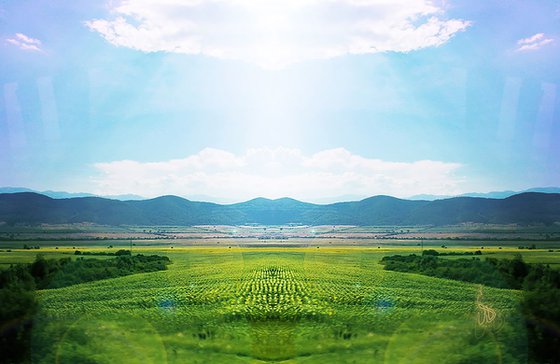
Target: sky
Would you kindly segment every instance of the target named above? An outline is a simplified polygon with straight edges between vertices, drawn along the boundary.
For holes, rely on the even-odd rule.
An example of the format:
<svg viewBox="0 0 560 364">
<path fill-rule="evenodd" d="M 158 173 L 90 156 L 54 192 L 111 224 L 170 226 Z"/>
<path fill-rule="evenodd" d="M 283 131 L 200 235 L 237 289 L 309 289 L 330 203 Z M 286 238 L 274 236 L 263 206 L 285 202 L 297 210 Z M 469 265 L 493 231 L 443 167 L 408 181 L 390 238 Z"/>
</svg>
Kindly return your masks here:
<svg viewBox="0 0 560 364">
<path fill-rule="evenodd" d="M 0 0 L 0 186 L 114 195 L 133 194 L 149 197 L 172 194 L 195 199 L 234 202 L 257 197 L 291 197 L 312 202 L 328 202 L 383 194 L 404 197 L 420 194 L 449 195 L 560 185 L 560 1 L 382 0 L 58 0 Z"/>
</svg>

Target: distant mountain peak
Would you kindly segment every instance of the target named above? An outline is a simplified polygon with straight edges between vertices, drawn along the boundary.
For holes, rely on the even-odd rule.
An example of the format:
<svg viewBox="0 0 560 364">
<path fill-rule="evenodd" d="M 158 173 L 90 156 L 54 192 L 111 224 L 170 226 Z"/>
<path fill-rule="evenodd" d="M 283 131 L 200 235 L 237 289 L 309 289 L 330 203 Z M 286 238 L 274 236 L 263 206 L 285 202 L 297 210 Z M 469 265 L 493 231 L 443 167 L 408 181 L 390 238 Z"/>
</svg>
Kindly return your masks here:
<svg viewBox="0 0 560 364">
<path fill-rule="evenodd" d="M 140 200 L 145 198 L 141 196 L 131 194 L 121 195 L 104 195 L 100 196 L 95 194 L 82 192 L 74 193 L 70 192 L 58 191 L 46 190 L 48 191 L 39 191 L 23 187 L 0 187 L 0 193 L 13 193 L 28 192 L 32 192 L 40 194 L 56 199 L 63 199 L 85 197 L 100 197 L 109 199 L 125 201 L 128 200 Z"/>
<path fill-rule="evenodd" d="M 388 201 L 396 201 L 401 200 L 399 201 L 404 201 L 406 200 L 395 197 L 387 195 L 376 195 L 374 196 L 368 197 L 364 199 L 363 198 L 360 202 L 368 201 L 372 201 L 376 200 L 381 201 L 381 200 Z"/>
<path fill-rule="evenodd" d="M 409 200 L 423 200 L 430 201 L 453 198 L 456 197 L 475 197 L 482 198 L 503 199 L 507 198 L 511 196 L 520 194 L 528 192 L 551 193 L 560 193 L 560 187 L 536 187 L 520 191 L 506 190 L 502 191 L 482 192 L 473 192 L 456 195 L 436 195 L 424 194 L 416 195 L 408 197 Z"/>
<path fill-rule="evenodd" d="M 159 196 L 148 200 L 176 200 L 189 201 L 189 200 L 183 197 L 178 196 L 174 195 L 162 195 L 164 196 Z"/>
</svg>

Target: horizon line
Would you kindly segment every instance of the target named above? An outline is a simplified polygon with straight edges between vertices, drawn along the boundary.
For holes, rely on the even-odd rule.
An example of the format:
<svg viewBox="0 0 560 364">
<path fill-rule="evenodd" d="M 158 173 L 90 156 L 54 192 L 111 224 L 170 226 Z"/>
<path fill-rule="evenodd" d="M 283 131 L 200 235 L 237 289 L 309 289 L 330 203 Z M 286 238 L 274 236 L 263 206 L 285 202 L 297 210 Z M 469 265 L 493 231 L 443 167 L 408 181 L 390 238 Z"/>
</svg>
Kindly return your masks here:
<svg viewBox="0 0 560 364">
<path fill-rule="evenodd" d="M 507 190 L 503 191 L 481 192 L 474 192 L 457 195 L 441 195 L 419 194 L 404 198 L 394 196 L 385 194 L 377 194 L 357 199 L 341 200 L 334 200 L 330 202 L 311 202 L 287 196 L 275 198 L 260 196 L 249 198 L 234 202 L 217 202 L 193 199 L 185 196 L 170 194 L 148 197 L 131 194 L 113 195 L 100 195 L 84 192 L 71 192 L 47 190 L 43 191 L 37 191 L 32 189 L 20 187 L 0 187 L 0 195 L 7 194 L 22 194 L 27 193 L 40 195 L 55 200 L 64 200 L 88 198 L 96 198 L 123 202 L 146 201 L 159 199 L 167 197 L 179 198 L 186 201 L 222 205 L 232 205 L 241 204 L 258 200 L 264 200 L 273 202 L 283 200 L 290 200 L 302 203 L 317 205 L 328 205 L 340 203 L 359 202 L 378 197 L 386 197 L 398 200 L 409 201 L 426 201 L 431 202 L 439 200 L 444 200 L 456 198 L 476 198 L 502 200 L 513 196 L 530 193 L 555 194 L 560 194 L 560 187 L 551 187 L 536 187 L 520 191 Z M 48 195 L 49 192 L 55 194 L 80 195 L 85 195 L 83 196 L 52 197 Z M 25 189 L 25 191 L 2 192 L 1 189 Z M 530 191 L 538 189 L 557 189 L 558 191 L 549 192 L 541 191 Z M 123 197 L 128 195 L 139 197 L 134 199 L 120 199 L 115 197 Z M 502 197 L 489 197 L 482 195 L 501 194 L 508 194 Z M 431 199 L 416 198 L 415 197 L 426 196 L 439 197 Z M 468 196 L 470 195 L 480 195 L 482 196 Z"/>
</svg>

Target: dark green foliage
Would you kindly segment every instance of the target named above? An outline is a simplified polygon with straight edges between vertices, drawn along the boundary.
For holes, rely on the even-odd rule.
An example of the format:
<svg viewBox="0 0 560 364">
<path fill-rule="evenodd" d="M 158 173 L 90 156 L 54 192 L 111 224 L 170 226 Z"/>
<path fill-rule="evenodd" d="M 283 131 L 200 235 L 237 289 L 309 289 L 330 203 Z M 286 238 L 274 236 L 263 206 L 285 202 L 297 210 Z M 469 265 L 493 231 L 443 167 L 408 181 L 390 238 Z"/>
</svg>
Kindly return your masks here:
<svg viewBox="0 0 560 364">
<path fill-rule="evenodd" d="M 535 363 L 560 363 L 560 334 L 559 330 L 560 316 L 560 288 L 553 289 L 541 287 L 526 292 L 522 307 L 527 320 L 528 338 L 529 342 L 530 356 Z"/>
<path fill-rule="evenodd" d="M 540 265 L 530 270 L 523 283 L 525 291 L 524 299 L 522 303 L 522 308 L 527 320 L 528 336 L 530 352 L 531 357 L 535 363 L 560 363 L 560 271 L 551 268 L 547 266 Z"/>
<path fill-rule="evenodd" d="M 452 279 L 486 285 L 499 288 L 508 288 L 510 287 L 506 279 L 500 272 L 496 265 L 488 260 L 481 260 L 477 258 L 449 260 L 439 258 L 432 254 L 418 256 L 414 255 L 402 256 L 398 255 L 385 257 L 380 262 L 385 265 L 385 269 L 405 272 L 418 273 L 435 277 Z"/>
<path fill-rule="evenodd" d="M 550 275 L 551 269 L 541 265 L 530 265 L 525 263 L 519 254 L 512 260 L 489 258 L 482 260 L 476 257 L 451 260 L 439 258 L 428 250 L 424 252 L 423 256 L 418 256 L 414 254 L 406 256 L 395 255 L 382 258 L 381 263 L 385 265 L 385 269 L 405 272 L 418 273 L 435 277 L 452 279 L 500 288 L 522 289 L 524 284 L 533 286 Z"/>
<path fill-rule="evenodd" d="M 37 303 L 34 292 L 35 286 L 35 281 L 29 266 L 17 265 L 5 270 L 0 270 L 0 350 L 2 363 L 25 363 L 30 362 L 29 351 L 31 332 L 31 319 L 37 308 Z"/>
<path fill-rule="evenodd" d="M 518 249 L 522 249 L 535 250 L 537 248 L 535 244 L 531 244 L 530 246 L 519 246 Z"/>
<path fill-rule="evenodd" d="M 80 255 L 99 256 L 131 256 L 131 251 L 122 249 L 115 252 L 104 252 L 94 251 L 95 252 L 81 251 L 77 250 L 73 253 L 76 255 Z M 112 249 L 112 246 L 108 247 Z"/>
<path fill-rule="evenodd" d="M 151 272 L 165 269 L 170 262 L 168 257 L 154 255 L 148 256 L 140 255 L 132 256 L 129 254 L 122 254 L 113 259 L 102 260 L 91 258 L 79 258 L 72 262 L 69 258 L 54 260 L 37 259 L 30 267 L 38 274 L 34 275 L 38 289 L 47 288 L 59 288 L 75 284 L 103 279 L 113 278 L 138 273 Z"/>
<path fill-rule="evenodd" d="M 26 289 L 24 284 L 21 286 L 12 285 L 8 288 L 0 288 L 0 362 L 5 363 L 25 363 L 30 362 L 30 353 L 28 349 L 30 345 L 31 335 L 32 318 L 37 309 L 37 303 L 34 291 Z"/>
<path fill-rule="evenodd" d="M 385 269 L 405 272 L 418 273 L 431 276 L 482 284 L 500 288 L 523 289 L 524 293 L 521 305 L 525 317 L 529 343 L 529 358 L 532 363 L 560 363 L 560 271 L 541 264 L 530 265 L 525 263 L 520 255 L 510 260 L 504 259 L 500 260 L 489 258 L 482 262 L 479 258 L 451 260 L 438 258 L 432 251 L 422 256 L 411 255 L 407 256 L 392 256 L 384 257 L 381 262 L 385 265 Z"/>
<path fill-rule="evenodd" d="M 467 256 L 478 255 L 482 255 L 482 251 L 478 250 L 474 252 L 445 252 L 441 253 L 437 251 L 432 249 L 427 249 L 429 250 L 425 250 L 422 252 L 422 256 Z"/>
<path fill-rule="evenodd" d="M 422 255 L 425 256 L 438 256 L 439 254 L 436 250 L 430 249 L 428 250 L 426 250 L 422 252 Z"/>
<path fill-rule="evenodd" d="M 13 266 L 8 269 L 4 270 L 0 270 L 0 289 L 9 288 L 20 288 L 26 290 L 31 290 L 35 289 L 35 280 L 28 265 L 20 265 Z"/>
<path fill-rule="evenodd" d="M 25 363 L 30 362 L 29 351 L 33 316 L 37 309 L 37 302 L 35 296 L 35 289 L 56 288 L 102 279 L 118 277 L 137 273 L 150 272 L 166 269 L 170 261 L 167 257 L 154 255 L 148 256 L 140 255 L 132 256 L 128 250 L 121 250 L 115 253 L 116 258 L 103 260 L 89 258 L 85 259 L 81 257 L 74 261 L 68 258 L 46 260 L 40 254 L 32 264 L 12 266 L 8 269 L 0 271 L 0 363 Z"/>
<path fill-rule="evenodd" d="M 121 249 L 114 253 L 115 256 L 131 256 L 131 252 L 132 251 L 128 250 Z"/>
</svg>

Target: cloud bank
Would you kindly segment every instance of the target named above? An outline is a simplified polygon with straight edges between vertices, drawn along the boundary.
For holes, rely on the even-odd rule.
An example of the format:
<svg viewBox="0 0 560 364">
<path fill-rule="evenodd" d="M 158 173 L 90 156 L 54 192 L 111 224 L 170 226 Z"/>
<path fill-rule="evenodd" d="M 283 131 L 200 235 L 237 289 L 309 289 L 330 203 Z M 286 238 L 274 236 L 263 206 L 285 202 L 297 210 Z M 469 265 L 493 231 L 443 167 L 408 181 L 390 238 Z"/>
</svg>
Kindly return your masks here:
<svg viewBox="0 0 560 364">
<path fill-rule="evenodd" d="M 17 33 L 12 37 L 6 38 L 6 42 L 26 51 L 34 51 L 41 52 L 41 41 L 37 39 L 33 38 L 21 33 Z"/>
<path fill-rule="evenodd" d="M 461 164 L 426 160 L 405 163 L 366 158 L 352 153 L 342 148 L 321 151 L 312 155 L 306 155 L 297 149 L 251 149 L 239 155 L 222 150 L 208 148 L 185 158 L 166 161 L 145 163 L 128 160 L 99 163 L 93 165 L 99 173 L 93 180 L 96 194 L 105 195 L 134 194 L 150 197 L 171 194 L 183 196 L 204 195 L 223 200 L 241 201 L 256 197 L 266 197 L 270 198 L 291 197 L 306 201 L 315 202 L 338 196 L 368 196 L 383 194 L 403 197 L 422 193 L 435 194 L 455 194 L 461 192 L 462 179 L 455 175 Z"/>
<path fill-rule="evenodd" d="M 85 22 L 90 29 L 99 33 L 109 42 L 115 45 L 147 52 L 159 51 L 201 55 L 252 62 L 266 68 L 280 68 L 295 62 L 311 59 L 321 59 L 353 54 L 363 54 L 381 52 L 405 52 L 442 45 L 458 32 L 465 30 L 471 23 L 460 19 L 447 19 L 443 8 L 430 0 L 123 0 L 111 7 L 111 16 L 106 19 L 95 19 Z"/>
</svg>

